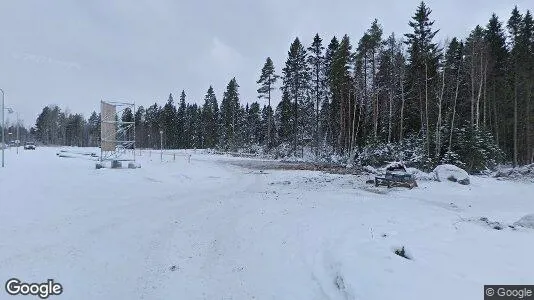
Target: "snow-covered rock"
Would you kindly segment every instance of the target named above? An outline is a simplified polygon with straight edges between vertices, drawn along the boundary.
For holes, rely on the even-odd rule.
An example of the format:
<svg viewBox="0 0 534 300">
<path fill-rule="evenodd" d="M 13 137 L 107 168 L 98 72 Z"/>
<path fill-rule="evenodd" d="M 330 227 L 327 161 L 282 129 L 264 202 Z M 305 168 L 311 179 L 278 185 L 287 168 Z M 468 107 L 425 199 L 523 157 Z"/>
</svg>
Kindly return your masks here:
<svg viewBox="0 0 534 300">
<path fill-rule="evenodd" d="M 384 169 L 385 170 L 390 170 L 388 171 L 395 170 L 405 170 L 406 168 L 404 164 L 405 163 L 399 162 L 391 162 L 385 166 Z"/>
<path fill-rule="evenodd" d="M 441 181 L 449 180 L 455 182 L 457 182 L 461 184 L 466 185 L 470 184 L 469 174 L 464 170 L 454 165 L 444 164 L 445 165 L 440 165 L 435 168 L 433 172 L 435 175 L 436 180 Z"/>
<path fill-rule="evenodd" d="M 364 166 L 363 169 L 367 172 L 373 174 L 377 174 L 380 172 L 377 169 L 371 166 Z"/>
<path fill-rule="evenodd" d="M 534 214 L 530 214 L 526 215 L 516 222 L 513 224 L 516 226 L 520 226 L 534 229 Z"/>
<path fill-rule="evenodd" d="M 416 168 L 412 168 L 408 167 L 407 169 L 406 167 L 406 172 L 411 175 L 417 180 L 427 180 L 429 181 L 436 180 L 435 174 L 433 173 L 427 173 Z"/>
<path fill-rule="evenodd" d="M 531 165 L 527 165 L 519 167 L 514 168 L 508 167 L 499 167 L 497 171 L 494 173 L 493 177 L 500 178 L 507 178 L 521 180 L 527 180 L 534 181 L 534 164 L 529 164 Z"/>
</svg>

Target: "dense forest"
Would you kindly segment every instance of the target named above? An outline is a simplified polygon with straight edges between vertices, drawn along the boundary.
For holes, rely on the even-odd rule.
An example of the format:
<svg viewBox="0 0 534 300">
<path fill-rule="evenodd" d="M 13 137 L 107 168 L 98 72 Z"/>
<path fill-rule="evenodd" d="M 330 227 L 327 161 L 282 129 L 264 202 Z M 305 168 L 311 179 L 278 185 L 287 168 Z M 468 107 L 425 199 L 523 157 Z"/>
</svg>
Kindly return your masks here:
<svg viewBox="0 0 534 300">
<path fill-rule="evenodd" d="M 474 27 L 468 37 L 437 41 L 431 9 L 422 1 L 409 21 L 411 31 L 402 35 L 384 33 L 379 21 L 375 19 L 357 42 L 346 35 L 325 40 L 316 33 L 310 45 L 304 45 L 298 37 L 290 45 L 286 60 L 278 71 L 272 59 L 267 57 L 257 79 L 259 101 L 245 104 L 240 98 L 238 81 L 234 77 L 230 80 L 220 101 L 210 86 L 201 105 L 188 102 L 184 90 L 176 101 L 171 93 L 164 105 L 154 104 L 148 107 L 137 107 L 135 111 L 126 110 L 121 117 L 123 121 L 135 121 L 136 147 L 160 147 L 159 131 L 163 129 L 163 144 L 165 148 L 212 148 L 224 151 L 247 151 L 282 156 L 306 156 L 312 159 L 376 165 L 386 161 L 400 159 L 426 170 L 440 163 L 452 163 L 474 172 L 491 168 L 498 163 L 508 162 L 515 165 L 534 163 L 534 21 L 530 11 L 521 12 L 515 7 L 506 22 L 493 13 L 486 24 Z M 97 146 L 99 142 L 99 114 L 95 112 L 86 120 L 82 115 L 67 113 L 56 107 L 44 107 L 31 131 L 37 139 L 46 144 Z M 271 98 L 274 89 L 281 89 L 281 99 Z"/>
</svg>

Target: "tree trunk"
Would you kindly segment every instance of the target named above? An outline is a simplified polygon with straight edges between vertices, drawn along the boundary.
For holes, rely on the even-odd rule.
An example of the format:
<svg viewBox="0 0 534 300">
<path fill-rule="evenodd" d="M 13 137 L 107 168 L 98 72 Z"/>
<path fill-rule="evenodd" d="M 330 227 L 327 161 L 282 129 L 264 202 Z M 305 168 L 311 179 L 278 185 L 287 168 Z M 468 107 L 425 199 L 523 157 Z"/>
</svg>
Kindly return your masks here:
<svg viewBox="0 0 534 300">
<path fill-rule="evenodd" d="M 475 125 L 475 66 L 474 59 L 471 59 L 471 124 L 472 126 Z"/>
<path fill-rule="evenodd" d="M 270 150 L 271 146 L 271 104 L 271 79 L 269 75 L 268 82 L 268 122 L 267 141 L 267 149 Z"/>
<path fill-rule="evenodd" d="M 477 129 L 479 127 L 480 113 L 480 101 L 482 93 L 482 87 L 484 82 L 483 79 L 483 60 L 481 56 L 480 74 L 479 78 L 479 82 L 480 81 L 477 95 L 476 104 L 476 116 L 475 123 Z"/>
<path fill-rule="evenodd" d="M 450 153 L 452 149 L 452 142 L 454 127 L 455 117 L 456 111 L 456 107 L 459 90 L 460 82 L 460 65 L 458 66 L 457 79 L 456 86 L 455 95 L 453 103 L 453 111 L 451 121 L 451 125 L 449 141 L 449 145 L 448 152 Z"/>
<path fill-rule="evenodd" d="M 296 88 L 294 103 L 294 142 L 293 151 L 295 156 L 297 156 L 297 147 L 298 137 L 297 139 L 298 125 L 297 121 L 298 119 L 298 88 Z"/>
<path fill-rule="evenodd" d="M 316 139 L 316 149 L 315 154 L 316 158 L 318 157 L 319 153 L 319 66 L 320 68 L 319 63 L 317 63 L 316 68 L 316 121 L 315 135 Z"/>
<path fill-rule="evenodd" d="M 442 80 L 442 87 L 440 96 L 438 98 L 438 115 L 436 127 L 436 157 L 440 157 L 439 156 L 441 148 L 441 133 L 442 113 L 442 104 L 445 88 L 445 78 L 446 68 L 443 69 Z"/>
<path fill-rule="evenodd" d="M 401 106 L 400 117 L 399 136 L 399 142 L 403 140 L 403 136 L 404 116 L 405 97 L 404 90 L 404 71 L 402 71 L 401 76 L 400 82 L 401 92 Z"/>
<path fill-rule="evenodd" d="M 484 81 L 483 98 L 483 126 L 486 130 L 487 126 L 487 105 L 488 107 L 487 100 L 487 71 L 488 63 L 487 59 L 486 59 L 484 67 L 484 72 L 483 77 Z"/>
<path fill-rule="evenodd" d="M 392 131 L 392 112 L 393 104 L 392 106 L 393 100 L 393 93 L 391 89 L 390 88 L 389 95 L 389 105 L 388 124 L 388 144 L 391 143 Z"/>
<path fill-rule="evenodd" d="M 514 83 L 514 114 L 513 135 L 513 166 L 516 167 L 518 163 L 518 110 L 518 94 L 517 71 L 516 71 Z"/>
<path fill-rule="evenodd" d="M 425 63 L 425 113 L 426 135 L 427 157 L 430 157 L 430 142 L 429 125 L 428 106 L 428 67 L 426 61 Z"/>
</svg>

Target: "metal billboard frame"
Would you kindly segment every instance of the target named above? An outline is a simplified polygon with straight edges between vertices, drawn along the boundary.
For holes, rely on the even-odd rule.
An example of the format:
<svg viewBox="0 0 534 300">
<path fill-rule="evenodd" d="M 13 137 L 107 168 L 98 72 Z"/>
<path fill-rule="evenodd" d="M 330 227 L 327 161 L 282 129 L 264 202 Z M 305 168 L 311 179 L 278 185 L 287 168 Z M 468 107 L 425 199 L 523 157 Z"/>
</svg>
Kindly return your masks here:
<svg viewBox="0 0 534 300">
<path fill-rule="evenodd" d="M 100 161 L 131 161 L 135 162 L 136 158 L 135 150 L 135 103 L 108 101 L 101 100 L 101 119 L 100 124 L 101 128 L 100 145 Z M 133 122 L 123 122 L 121 118 L 122 113 L 129 107 L 134 118 Z M 129 135 L 128 133 L 130 129 L 133 134 Z M 127 155 L 131 149 L 132 155 Z"/>
</svg>

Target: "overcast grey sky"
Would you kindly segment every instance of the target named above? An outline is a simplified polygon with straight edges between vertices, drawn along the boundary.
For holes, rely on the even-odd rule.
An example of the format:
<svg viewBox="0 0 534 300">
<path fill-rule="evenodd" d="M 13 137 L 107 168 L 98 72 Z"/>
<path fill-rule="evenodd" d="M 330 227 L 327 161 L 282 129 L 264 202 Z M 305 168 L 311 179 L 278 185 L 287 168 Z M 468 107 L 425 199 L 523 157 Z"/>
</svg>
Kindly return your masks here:
<svg viewBox="0 0 534 300">
<path fill-rule="evenodd" d="M 160 0 L 49 0 L 3 0 L 0 6 L 0 87 L 6 91 L 6 106 L 11 106 L 19 111 L 26 125 L 32 125 L 43 106 L 53 104 L 88 116 L 92 110 L 99 110 L 99 100 L 134 101 L 138 105 L 163 104 L 171 92 L 177 101 L 180 93 L 184 88 L 190 102 L 201 103 L 210 83 L 215 88 L 219 104 L 228 81 L 235 76 L 240 86 L 241 102 L 256 101 L 257 78 L 266 57 L 271 56 L 279 73 L 286 58 L 290 43 L 297 35 L 307 46 L 317 31 L 327 45 L 333 35 L 340 37 L 347 32 L 355 45 L 375 17 L 382 25 L 386 36 L 393 31 L 399 36 L 409 30 L 407 23 L 421 1 L 289 0 L 230 0 L 182 1 Z M 465 37 L 476 24 L 485 25 L 492 12 L 497 13 L 502 21 L 506 21 L 515 4 L 523 11 L 533 10 L 533 0 L 448 0 L 444 1 L 426 1 L 433 11 L 436 29 L 441 29 L 439 40 L 454 36 Z"/>
</svg>

